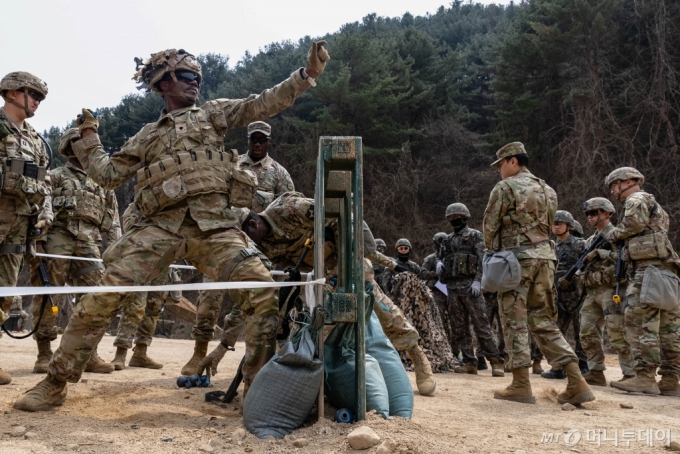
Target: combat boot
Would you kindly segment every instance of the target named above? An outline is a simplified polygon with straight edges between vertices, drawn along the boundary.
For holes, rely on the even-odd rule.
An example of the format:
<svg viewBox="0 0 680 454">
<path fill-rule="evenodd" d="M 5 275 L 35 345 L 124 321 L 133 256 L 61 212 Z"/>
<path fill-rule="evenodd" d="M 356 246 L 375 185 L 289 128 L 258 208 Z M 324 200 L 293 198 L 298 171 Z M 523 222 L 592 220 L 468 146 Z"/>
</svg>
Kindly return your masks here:
<svg viewBox="0 0 680 454">
<path fill-rule="evenodd" d="M 544 370 L 541 365 L 541 360 L 537 359 L 534 359 L 532 365 L 532 374 L 541 375 L 544 371 Z"/>
<path fill-rule="evenodd" d="M 659 389 L 662 395 L 669 396 L 680 397 L 680 384 L 675 376 L 668 374 L 664 374 L 658 384 Z"/>
<path fill-rule="evenodd" d="M 655 369 L 644 369 L 636 372 L 636 376 L 628 380 L 617 382 L 611 382 L 611 387 L 629 392 L 638 392 L 648 394 L 657 395 L 662 394 L 657 383 L 654 378 L 655 374 Z"/>
<path fill-rule="evenodd" d="M 49 374 L 33 388 L 25 392 L 23 396 L 16 400 L 13 407 L 18 410 L 33 412 L 36 411 L 46 411 L 50 409 L 54 406 L 60 405 L 65 401 L 67 394 L 67 382 L 59 380 Z"/>
<path fill-rule="evenodd" d="M 196 341 L 193 355 L 187 364 L 181 369 L 181 374 L 185 376 L 190 376 L 198 373 L 198 366 L 201 361 L 207 356 L 208 344 L 210 344 L 206 341 Z"/>
<path fill-rule="evenodd" d="M 558 403 L 563 404 L 567 403 L 574 404 L 579 404 L 595 400 L 595 396 L 590 387 L 581 374 L 578 364 L 578 362 L 572 362 L 564 366 L 564 370 L 567 376 L 568 382 L 566 389 L 558 395 Z"/>
<path fill-rule="evenodd" d="M 153 369 L 161 369 L 164 365 L 156 362 L 146 355 L 148 345 L 144 344 L 136 344 L 133 350 L 133 355 L 130 360 L 129 367 L 139 367 Z"/>
<path fill-rule="evenodd" d="M 498 359 L 494 358 L 492 360 L 491 358 L 492 376 L 495 377 L 505 377 L 503 362 Z"/>
<path fill-rule="evenodd" d="M 48 370 L 49 363 L 53 355 L 51 348 L 51 341 L 37 341 L 38 351 L 38 355 L 36 363 L 34 364 L 33 373 L 47 373 L 49 369 Z"/>
<path fill-rule="evenodd" d="M 117 347 L 116 353 L 111 363 L 114 365 L 115 370 L 125 370 L 125 363 L 127 351 L 129 349 L 122 347 Z"/>
<path fill-rule="evenodd" d="M 98 355 L 96 346 L 91 354 L 90 358 L 87 363 L 85 368 L 85 372 L 102 373 L 111 373 L 115 370 L 115 366 L 102 360 Z"/>
<path fill-rule="evenodd" d="M 12 380 L 12 378 L 10 374 L 4 371 L 0 368 L 0 385 L 3 385 L 10 384 Z"/>
<path fill-rule="evenodd" d="M 600 386 L 607 386 L 607 381 L 603 371 L 601 370 L 590 370 L 587 374 L 583 374 L 583 378 L 589 385 Z"/>
<path fill-rule="evenodd" d="M 477 360 L 477 370 L 487 370 L 488 368 L 487 362 L 486 361 L 484 357 L 478 357 Z"/>
<path fill-rule="evenodd" d="M 478 374 L 477 369 L 477 367 L 473 364 L 466 364 L 462 365 L 459 365 L 454 368 L 454 372 L 456 373 L 465 374 L 471 374 L 476 375 Z"/>
<path fill-rule="evenodd" d="M 565 379 L 566 377 L 565 371 L 561 369 L 557 369 L 553 368 L 550 371 L 544 372 L 540 374 L 542 378 L 553 379 Z"/>
<path fill-rule="evenodd" d="M 518 368 L 512 369 L 513 380 L 509 386 L 503 389 L 494 391 L 494 398 L 496 399 L 507 400 L 515 402 L 534 404 L 535 403 L 535 399 L 533 395 L 529 379 L 529 369 L 528 368 Z"/>
<path fill-rule="evenodd" d="M 407 351 L 413 363 L 418 390 L 421 395 L 428 396 L 433 394 L 436 387 L 436 383 L 428 358 L 420 348 L 419 345 Z"/>
</svg>

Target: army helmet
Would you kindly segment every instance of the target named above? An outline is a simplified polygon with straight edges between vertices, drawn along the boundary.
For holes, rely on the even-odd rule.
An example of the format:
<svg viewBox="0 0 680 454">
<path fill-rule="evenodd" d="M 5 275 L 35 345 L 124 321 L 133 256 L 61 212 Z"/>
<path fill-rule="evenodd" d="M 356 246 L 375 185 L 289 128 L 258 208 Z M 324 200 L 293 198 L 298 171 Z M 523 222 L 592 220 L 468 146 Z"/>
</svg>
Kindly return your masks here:
<svg viewBox="0 0 680 454">
<path fill-rule="evenodd" d="M 574 220 L 574 225 L 573 229 L 571 229 L 570 233 L 574 234 L 582 238 L 584 236 L 584 232 L 581 223 L 576 220 Z"/>
<path fill-rule="evenodd" d="M 566 224 L 571 228 L 573 228 L 574 224 L 574 219 L 572 215 L 572 214 L 567 211 L 563 210 L 557 210 L 554 220 L 554 222 L 561 222 Z"/>
<path fill-rule="evenodd" d="M 433 240 L 434 243 L 437 244 L 441 243 L 448 235 L 446 233 L 442 232 L 439 232 L 434 235 Z"/>
<path fill-rule="evenodd" d="M 467 218 L 471 217 L 470 213 L 467 207 L 462 203 L 453 203 L 448 206 L 446 210 L 445 217 L 448 220 L 450 216 L 457 215 L 461 215 Z"/>
<path fill-rule="evenodd" d="M 75 139 L 79 138 L 79 128 L 70 128 L 65 131 L 60 140 L 58 151 L 61 155 L 67 158 L 74 157 L 75 155 L 71 147 L 71 142 Z"/>
<path fill-rule="evenodd" d="M 381 247 L 386 248 L 386 244 L 384 240 L 380 239 L 375 239 L 376 248 L 377 247 Z"/>
<path fill-rule="evenodd" d="M 405 238 L 402 238 L 398 240 L 395 245 L 395 250 L 399 248 L 398 247 L 402 246 L 406 246 L 410 249 L 413 249 L 409 240 Z"/>
<path fill-rule="evenodd" d="M 605 186 L 608 190 L 613 182 L 618 181 L 624 181 L 630 179 L 637 180 L 639 185 L 642 185 L 644 182 L 644 176 L 636 169 L 632 167 L 620 167 L 611 172 L 605 179 Z"/>
<path fill-rule="evenodd" d="M 583 203 L 582 210 L 584 213 L 591 210 L 600 210 L 611 213 L 615 213 L 616 211 L 612 203 L 606 198 L 600 197 L 596 197 L 590 199 Z"/>
<path fill-rule="evenodd" d="M 30 89 L 35 91 L 43 96 L 43 100 L 47 96 L 48 92 L 47 84 L 37 77 L 27 72 L 13 72 L 6 75 L 0 82 L 0 95 L 4 98 L 6 92 L 10 90 L 20 91 Z"/>
<path fill-rule="evenodd" d="M 202 78 L 202 67 L 194 55 L 187 52 L 183 49 L 169 49 L 151 55 L 149 59 L 143 62 L 141 58 L 134 58 L 137 65 L 137 71 L 132 79 L 141 84 L 140 89 L 152 90 L 161 95 L 163 94 L 157 84 L 165 75 L 169 73 L 173 80 L 177 81 L 175 74 L 176 71 L 185 70 L 198 74 L 199 78 L 198 82 L 200 86 Z"/>
</svg>

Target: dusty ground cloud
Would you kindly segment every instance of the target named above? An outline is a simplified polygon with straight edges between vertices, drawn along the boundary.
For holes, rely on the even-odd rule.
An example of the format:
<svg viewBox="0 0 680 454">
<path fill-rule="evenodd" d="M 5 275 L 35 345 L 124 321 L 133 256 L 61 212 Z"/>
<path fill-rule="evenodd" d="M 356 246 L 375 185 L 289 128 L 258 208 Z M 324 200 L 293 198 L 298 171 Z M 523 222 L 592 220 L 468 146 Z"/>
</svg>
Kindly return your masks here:
<svg viewBox="0 0 680 454">
<path fill-rule="evenodd" d="M 0 454 L 23 454 L 77 450 L 81 453 L 160 453 L 209 452 L 221 453 L 254 452 L 342 453 L 353 452 L 345 438 L 354 427 L 325 420 L 294 432 L 291 440 L 274 441 L 260 440 L 249 434 L 238 444 L 232 433 L 243 426 L 235 404 L 224 408 L 203 402 L 204 389 L 176 389 L 175 381 L 181 367 L 192 353 L 193 341 L 155 339 L 149 351 L 153 358 L 165 364 L 162 370 L 130 369 L 108 375 L 84 373 L 87 382 L 69 386 L 69 397 L 65 404 L 50 412 L 30 414 L 12 410 L 12 401 L 43 377 L 31 373 L 36 351 L 34 342 L 10 340 L 5 336 L 0 342 L 4 369 L 13 374 L 13 383 L 0 389 Z M 416 395 L 413 421 L 395 418 L 389 422 L 371 414 L 364 424 L 373 428 L 382 439 L 396 441 L 395 453 L 503 453 L 566 452 L 565 434 L 571 432 L 567 441 L 576 441 L 576 430 L 582 438 L 573 448 L 582 453 L 663 452 L 666 440 L 658 441 L 669 428 L 674 439 L 679 439 L 680 400 L 676 398 L 629 395 L 610 388 L 594 388 L 598 400 L 572 412 L 563 411 L 546 393 L 552 387 L 563 388 L 567 380 L 549 380 L 532 377 L 536 406 L 493 400 L 492 389 L 509 384 L 511 377 L 492 378 L 488 369 L 478 375 L 437 374 L 438 386 L 434 398 Z M 226 389 L 244 351 L 243 342 L 225 357 L 214 382 L 218 389 Z M 114 358 L 113 337 L 105 336 L 98 351 L 106 361 Z M 612 381 L 621 377 L 614 357 L 608 356 L 606 377 Z M 652 449 L 641 438 L 650 431 L 657 438 Z M 292 441 L 304 437 L 309 443 L 301 448 L 294 447 Z M 599 430 L 604 431 L 599 443 L 587 439 Z M 631 404 L 633 409 L 623 409 L 620 404 Z M 415 390 L 414 373 L 408 374 Z M 20 435 L 22 428 L 33 435 Z M 616 432 L 618 441 L 612 441 Z"/>
</svg>

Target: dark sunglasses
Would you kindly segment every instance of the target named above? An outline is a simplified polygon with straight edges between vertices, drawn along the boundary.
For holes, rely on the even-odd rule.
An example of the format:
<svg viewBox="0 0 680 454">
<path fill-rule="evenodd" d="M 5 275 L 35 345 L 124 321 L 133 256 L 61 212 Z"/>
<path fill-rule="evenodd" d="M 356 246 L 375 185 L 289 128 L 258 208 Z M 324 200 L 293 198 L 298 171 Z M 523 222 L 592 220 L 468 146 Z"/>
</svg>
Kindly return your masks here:
<svg viewBox="0 0 680 454">
<path fill-rule="evenodd" d="M 265 137 L 267 136 L 261 137 L 254 137 L 250 136 L 249 139 L 252 143 L 257 144 L 262 144 L 267 143 L 270 139 L 270 137 Z"/>
<path fill-rule="evenodd" d="M 587 217 L 592 217 L 600 215 L 599 214 L 599 210 L 589 210 L 584 212 Z"/>
<path fill-rule="evenodd" d="M 201 76 L 195 73 L 188 71 L 178 71 L 180 72 L 175 72 L 175 75 L 178 81 L 181 81 L 187 83 L 191 83 L 195 81 L 200 85 L 201 81 Z"/>
<path fill-rule="evenodd" d="M 28 95 L 29 96 L 34 100 L 38 102 L 42 102 L 45 98 L 43 95 L 38 92 L 34 90 L 30 90 L 30 89 L 26 91 Z"/>
</svg>

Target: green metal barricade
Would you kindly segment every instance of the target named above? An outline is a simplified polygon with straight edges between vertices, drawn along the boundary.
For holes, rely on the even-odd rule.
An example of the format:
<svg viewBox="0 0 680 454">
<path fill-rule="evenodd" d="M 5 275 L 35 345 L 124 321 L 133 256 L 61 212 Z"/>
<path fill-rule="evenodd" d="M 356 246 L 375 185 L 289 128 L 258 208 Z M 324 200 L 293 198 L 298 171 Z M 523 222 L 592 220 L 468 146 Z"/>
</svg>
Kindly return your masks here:
<svg viewBox="0 0 680 454">
<path fill-rule="evenodd" d="M 364 255 L 363 218 L 363 189 L 362 144 L 361 137 L 320 137 L 315 196 L 315 279 L 324 278 L 324 236 L 326 219 L 338 218 L 339 227 L 338 250 L 338 275 L 337 292 L 325 292 L 321 286 L 315 286 L 315 300 L 322 303 L 327 312 L 326 324 L 345 323 L 354 323 L 365 320 L 363 259 Z M 365 420 L 366 406 L 365 358 L 365 324 L 358 322 L 356 331 L 356 372 L 357 408 L 353 409 L 357 420 Z M 324 408 L 324 385 L 322 381 L 318 404 L 319 418 L 323 418 Z M 323 355 L 324 335 L 319 335 L 319 353 Z"/>
</svg>

